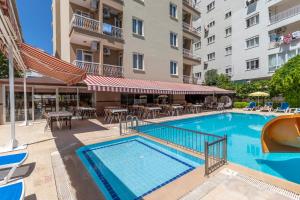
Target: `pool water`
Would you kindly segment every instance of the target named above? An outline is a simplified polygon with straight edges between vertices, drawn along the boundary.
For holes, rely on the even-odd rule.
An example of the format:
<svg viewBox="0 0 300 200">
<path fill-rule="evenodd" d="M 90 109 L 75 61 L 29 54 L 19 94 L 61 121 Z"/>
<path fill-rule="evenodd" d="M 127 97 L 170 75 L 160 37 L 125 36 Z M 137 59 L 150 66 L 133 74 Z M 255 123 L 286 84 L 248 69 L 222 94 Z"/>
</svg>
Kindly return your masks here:
<svg viewBox="0 0 300 200">
<path fill-rule="evenodd" d="M 201 159 L 192 156 L 142 137 L 134 136 L 133 137 L 125 138 L 83 147 L 77 150 L 77 154 L 97 185 L 104 195 L 106 199 L 140 199 L 150 193 L 171 182 L 193 170 L 204 163 Z"/>
<path fill-rule="evenodd" d="M 260 136 L 263 126 L 269 121 L 275 117 L 273 116 L 266 116 L 254 114 L 224 113 L 220 114 L 217 114 L 167 122 L 167 125 L 214 134 L 221 136 L 226 134 L 228 137 L 228 160 L 234 163 L 259 171 L 300 184 L 300 153 L 279 153 L 265 154 L 262 152 Z M 189 143 L 183 141 L 182 144 Z M 192 136 L 187 139 L 193 138 Z M 147 134 L 152 134 L 148 132 Z"/>
</svg>

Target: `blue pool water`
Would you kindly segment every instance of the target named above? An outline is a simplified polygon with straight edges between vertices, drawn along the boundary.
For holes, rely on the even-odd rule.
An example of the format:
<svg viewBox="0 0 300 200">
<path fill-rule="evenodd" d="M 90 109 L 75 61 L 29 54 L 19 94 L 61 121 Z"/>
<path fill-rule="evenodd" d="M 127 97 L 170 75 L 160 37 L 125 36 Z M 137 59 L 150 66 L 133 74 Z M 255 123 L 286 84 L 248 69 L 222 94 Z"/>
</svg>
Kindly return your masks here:
<svg viewBox="0 0 300 200">
<path fill-rule="evenodd" d="M 265 154 L 262 152 L 260 136 L 261 136 L 261 131 L 264 125 L 275 116 L 267 116 L 252 114 L 224 113 L 222 114 L 217 114 L 199 117 L 167 122 L 167 125 L 214 134 L 221 136 L 227 133 L 228 139 L 228 160 L 234 163 L 256 170 L 281 178 L 300 184 L 300 153 L 279 153 Z M 191 145 L 191 141 L 196 139 L 191 136 L 186 139 L 190 141 L 184 141 L 184 137 L 182 137 L 182 144 L 186 146 Z M 155 133 L 145 129 L 145 132 L 156 137 L 160 137 L 160 134 Z M 199 150 L 203 151 L 200 147 Z"/>
<path fill-rule="evenodd" d="M 146 195 L 184 175 L 204 163 L 201 159 L 192 156 L 142 137 L 134 136 L 135 137 L 124 138 L 112 141 L 82 147 L 76 152 L 79 157 L 97 185 L 104 195 L 106 199 L 124 199 L 128 200 L 135 199 L 140 199 Z"/>
</svg>

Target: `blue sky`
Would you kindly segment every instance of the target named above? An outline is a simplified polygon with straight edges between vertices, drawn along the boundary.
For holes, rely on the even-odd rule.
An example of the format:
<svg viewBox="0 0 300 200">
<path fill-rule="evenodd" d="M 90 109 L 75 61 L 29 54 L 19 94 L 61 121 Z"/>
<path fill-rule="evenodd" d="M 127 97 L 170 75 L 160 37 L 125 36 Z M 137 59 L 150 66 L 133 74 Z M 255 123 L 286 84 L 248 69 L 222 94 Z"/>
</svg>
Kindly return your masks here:
<svg viewBox="0 0 300 200">
<path fill-rule="evenodd" d="M 19 15 L 21 25 L 24 39 L 26 43 L 30 44 L 33 46 L 40 48 L 44 50 L 50 54 L 52 54 L 52 24 L 51 26 L 52 21 L 51 0 L 16 0 L 17 4 Z"/>
</svg>

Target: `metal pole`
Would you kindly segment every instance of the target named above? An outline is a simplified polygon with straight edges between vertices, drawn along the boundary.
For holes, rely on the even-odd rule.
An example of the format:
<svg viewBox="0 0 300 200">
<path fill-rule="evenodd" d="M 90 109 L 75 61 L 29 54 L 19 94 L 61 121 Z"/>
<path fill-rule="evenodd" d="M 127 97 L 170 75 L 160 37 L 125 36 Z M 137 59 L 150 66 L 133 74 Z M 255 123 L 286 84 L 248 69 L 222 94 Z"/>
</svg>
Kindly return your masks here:
<svg viewBox="0 0 300 200">
<path fill-rule="evenodd" d="M 76 88 L 76 106 L 78 110 L 79 107 L 79 88 Z"/>
<path fill-rule="evenodd" d="M 13 51 L 12 46 L 10 43 L 8 48 L 9 50 L 9 79 L 10 97 L 10 112 L 11 130 L 11 147 L 9 148 L 13 149 L 17 146 L 17 142 L 15 138 L 15 103 L 14 86 L 14 74 L 13 57 Z"/>
<path fill-rule="evenodd" d="M 56 88 L 56 112 L 59 112 L 59 90 L 60 89 Z"/>
<path fill-rule="evenodd" d="M 35 119 L 35 115 L 34 114 L 35 110 L 35 106 L 34 101 L 35 100 L 34 97 L 34 87 L 32 87 L 32 121 L 36 120 Z"/>
<path fill-rule="evenodd" d="M 24 118 L 25 118 L 24 120 L 25 126 L 28 126 L 28 120 L 27 105 L 27 92 L 26 77 L 27 79 L 26 74 L 26 70 L 24 73 L 23 83 L 24 91 L 24 116 L 25 114 Z"/>
</svg>

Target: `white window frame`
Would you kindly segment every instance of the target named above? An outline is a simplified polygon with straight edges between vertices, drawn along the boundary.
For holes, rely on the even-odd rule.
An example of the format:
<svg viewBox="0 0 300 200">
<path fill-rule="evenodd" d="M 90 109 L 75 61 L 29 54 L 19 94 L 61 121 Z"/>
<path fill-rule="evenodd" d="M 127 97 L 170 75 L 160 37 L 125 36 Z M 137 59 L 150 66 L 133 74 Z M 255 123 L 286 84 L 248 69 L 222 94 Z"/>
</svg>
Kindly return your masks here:
<svg viewBox="0 0 300 200">
<path fill-rule="evenodd" d="M 260 67 L 260 62 L 259 58 L 256 58 L 252 59 L 246 60 L 246 71 L 250 71 L 259 69 Z M 259 61 L 258 62 L 258 66 L 255 66 L 255 65 L 257 62 L 255 61 Z M 250 67 L 248 69 L 248 63 L 250 63 Z"/>
<path fill-rule="evenodd" d="M 215 20 L 211 21 L 210 23 L 208 23 L 207 27 L 210 28 L 214 27 L 215 25 Z"/>
<path fill-rule="evenodd" d="M 250 49 L 254 48 L 259 47 L 260 40 L 259 35 L 255 35 L 257 36 L 254 36 L 250 38 L 246 39 L 246 49 Z M 251 44 L 251 41 L 253 41 L 253 45 L 251 46 L 247 44 Z"/>
<path fill-rule="evenodd" d="M 258 24 L 259 24 L 260 18 L 259 13 L 257 13 L 247 18 L 246 19 L 246 28 L 249 28 L 254 26 Z M 252 20 L 253 21 L 249 21 L 249 27 L 248 24 L 248 20 Z"/>
<path fill-rule="evenodd" d="M 230 25 L 229 27 L 225 28 L 225 37 L 228 37 L 232 35 L 232 28 Z M 229 32 L 229 30 L 230 30 L 230 31 Z"/>
<path fill-rule="evenodd" d="M 132 57 L 133 61 L 133 65 L 132 66 L 134 70 L 145 71 L 144 62 L 144 54 L 136 52 L 133 52 Z M 134 58 L 135 54 L 137 56 L 137 60 L 136 64 L 137 62 L 137 67 L 134 66 Z M 143 59 L 142 58 L 142 63 L 139 59 L 141 55 Z M 139 68 L 139 67 L 141 63 L 142 68 Z"/>
<path fill-rule="evenodd" d="M 178 63 L 179 62 L 172 60 L 170 62 L 170 74 L 174 76 L 178 76 Z M 174 69 L 176 73 L 173 73 L 172 74 L 172 70 L 174 72 Z M 174 67 L 176 68 L 174 68 L 173 67 Z"/>
<path fill-rule="evenodd" d="M 215 60 L 215 52 L 213 52 L 208 54 L 207 53 L 207 57 L 208 61 L 212 61 Z"/>
<path fill-rule="evenodd" d="M 232 46 L 229 46 L 225 47 L 225 56 L 233 55 L 232 54 Z M 230 51 L 227 50 L 230 48 Z"/>
<path fill-rule="evenodd" d="M 215 8 L 215 1 L 213 1 L 206 6 L 207 10 L 207 13 L 211 11 Z"/>
<path fill-rule="evenodd" d="M 171 31 L 170 34 L 170 45 L 171 47 L 175 47 L 178 48 L 178 34 L 174 32 Z M 174 41 L 174 36 L 176 36 L 175 40 Z M 174 43 L 175 41 L 175 45 Z"/>
<path fill-rule="evenodd" d="M 169 7 L 169 14 L 171 18 L 179 19 L 178 18 L 178 8 L 176 4 L 172 2 L 170 2 Z M 173 16 L 174 13 L 171 11 L 173 11 L 172 6 L 176 7 L 175 8 L 175 12 L 175 16 Z"/>
<path fill-rule="evenodd" d="M 201 41 L 197 41 L 199 42 L 195 42 L 194 45 L 194 49 L 196 50 L 201 49 Z"/>
<path fill-rule="evenodd" d="M 133 17 L 132 20 L 132 30 L 133 34 L 140 36 L 144 36 L 144 22 L 143 20 L 136 17 Z M 142 30 L 141 28 L 142 33 L 140 35 L 139 30 L 139 23 L 137 22 L 143 22 L 141 23 L 142 25 Z M 135 31 L 134 28 L 134 20 L 135 22 Z"/>
<path fill-rule="evenodd" d="M 215 35 L 213 35 L 207 38 L 207 44 L 209 45 L 215 43 Z"/>
<path fill-rule="evenodd" d="M 89 61 L 85 61 L 84 58 L 85 56 L 83 55 L 90 55 L 92 59 L 92 62 L 94 62 L 94 57 L 93 53 L 87 50 L 78 48 L 77 50 L 76 48 L 76 61 L 77 59 L 78 51 L 82 51 L 82 60 L 78 60 L 78 61 L 87 62 L 91 62 Z"/>
<path fill-rule="evenodd" d="M 229 11 L 225 13 L 225 19 L 227 19 L 231 17 L 232 15 L 232 13 L 233 12 Z"/>
</svg>

